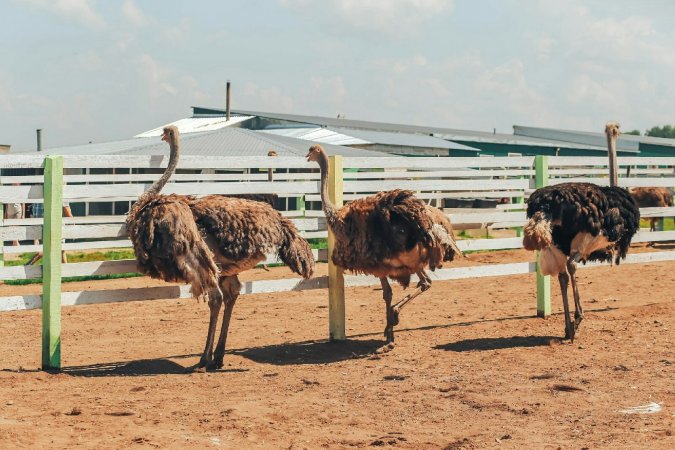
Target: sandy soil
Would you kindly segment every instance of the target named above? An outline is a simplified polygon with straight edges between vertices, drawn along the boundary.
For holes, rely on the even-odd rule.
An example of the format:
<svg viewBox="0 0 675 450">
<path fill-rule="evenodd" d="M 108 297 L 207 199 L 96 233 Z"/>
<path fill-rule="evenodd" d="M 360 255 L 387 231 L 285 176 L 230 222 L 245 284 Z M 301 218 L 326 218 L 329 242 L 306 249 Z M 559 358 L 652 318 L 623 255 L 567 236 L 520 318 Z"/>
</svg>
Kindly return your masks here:
<svg viewBox="0 0 675 450">
<path fill-rule="evenodd" d="M 402 312 L 395 350 L 379 357 L 373 351 L 383 344 L 384 309 L 380 290 L 373 287 L 347 288 L 347 342 L 327 343 L 327 294 L 326 290 L 242 296 L 235 310 L 223 371 L 187 374 L 185 369 L 198 361 L 208 321 L 207 305 L 190 300 L 168 300 L 70 307 L 63 310 L 63 372 L 40 372 L 40 311 L 1 313 L 0 318 L 0 448 L 34 447 L 136 448 L 437 448 L 456 449 L 501 448 L 675 448 L 675 346 L 674 262 L 578 270 L 586 318 L 574 343 L 560 341 L 564 328 L 557 282 L 552 286 L 554 315 L 546 320 L 535 318 L 535 275 L 438 282 Z M 524 261 L 532 256 L 522 251 L 474 254 L 456 265 Z M 139 279 L 64 284 L 70 290 L 141 286 L 155 282 Z M 663 409 L 653 414 L 625 414 L 621 409 L 657 402 Z M 251 271 L 244 279 L 286 276 L 282 268 Z M 0 286 L 0 295 L 36 292 L 35 286 Z"/>
</svg>

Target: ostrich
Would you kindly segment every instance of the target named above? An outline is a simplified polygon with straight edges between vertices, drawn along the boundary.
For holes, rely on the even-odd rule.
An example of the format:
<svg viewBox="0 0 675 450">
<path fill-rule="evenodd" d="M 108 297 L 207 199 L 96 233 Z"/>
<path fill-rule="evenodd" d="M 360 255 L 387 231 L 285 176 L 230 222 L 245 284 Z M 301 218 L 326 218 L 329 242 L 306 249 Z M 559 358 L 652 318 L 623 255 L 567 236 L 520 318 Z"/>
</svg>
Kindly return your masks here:
<svg viewBox="0 0 675 450">
<path fill-rule="evenodd" d="M 384 332 L 386 343 L 380 351 L 388 351 L 394 348 L 394 326 L 399 323 L 399 313 L 403 306 L 431 287 L 431 280 L 425 270 L 427 266 L 432 270 L 462 254 L 455 243 L 450 220 L 439 210 L 427 205 L 408 190 L 393 190 L 358 199 L 339 209 L 329 200 L 327 192 L 328 159 L 322 146 L 316 145 L 309 149 L 307 159 L 318 163 L 321 174 L 321 199 L 327 223 L 335 237 L 335 247 L 332 254 L 333 263 L 352 272 L 373 275 L 380 279 L 386 306 L 386 326 Z M 407 289 L 412 274 L 417 274 L 419 282 L 415 291 L 409 294 L 392 306 L 393 291 L 387 278 L 391 278 Z"/>
<path fill-rule="evenodd" d="M 638 187 L 630 190 L 630 192 L 639 207 L 664 207 L 673 206 L 673 194 L 670 189 L 663 187 Z M 658 219 L 657 217 L 649 217 L 650 225 L 650 231 L 656 231 L 656 223 Z"/>
<path fill-rule="evenodd" d="M 537 189 L 529 198 L 527 204 L 527 216 L 529 220 L 524 229 L 523 246 L 529 250 L 540 250 L 540 270 L 543 275 L 558 275 L 562 296 L 565 319 L 565 338 L 573 342 L 577 328 L 584 317 L 575 275 L 578 261 L 613 261 L 618 265 L 625 257 L 633 236 L 639 228 L 639 209 L 627 190 L 616 186 L 611 182 L 611 187 L 603 187 L 590 183 L 564 183 Z M 619 123 L 609 122 L 605 128 L 610 155 L 614 153 L 619 132 Z M 571 322 L 567 291 L 571 279 L 575 308 L 575 321 Z"/>
<path fill-rule="evenodd" d="M 266 258 L 266 254 L 274 252 L 295 272 L 307 279 L 313 274 L 314 260 L 309 245 L 299 234 L 294 224 L 269 205 L 263 202 L 212 195 L 200 198 L 176 195 L 160 195 L 161 190 L 177 168 L 179 153 L 179 134 L 176 126 L 165 127 L 162 139 L 168 142 L 171 150 L 169 163 L 162 177 L 141 195 L 130 211 L 126 220 L 127 227 L 134 249 L 140 271 L 154 278 L 190 284 L 194 298 L 208 298 L 210 317 L 205 348 L 197 368 L 214 369 L 223 367 L 223 359 L 231 314 L 241 287 L 237 274 L 254 267 Z M 225 304 L 222 326 L 215 351 L 213 347 L 218 316 L 223 303 Z"/>
</svg>

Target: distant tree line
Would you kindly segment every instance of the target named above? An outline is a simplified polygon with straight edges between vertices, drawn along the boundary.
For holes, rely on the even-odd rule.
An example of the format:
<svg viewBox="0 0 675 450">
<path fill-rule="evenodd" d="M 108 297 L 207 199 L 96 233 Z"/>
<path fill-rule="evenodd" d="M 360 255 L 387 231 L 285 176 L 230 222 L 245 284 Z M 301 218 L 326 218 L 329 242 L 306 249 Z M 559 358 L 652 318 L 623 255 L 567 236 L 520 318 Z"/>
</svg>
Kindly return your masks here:
<svg viewBox="0 0 675 450">
<path fill-rule="evenodd" d="M 663 127 L 655 126 L 645 131 L 644 135 L 646 136 L 668 138 L 675 138 L 675 127 L 668 125 L 664 125 Z M 625 133 L 624 134 L 641 136 L 640 131 L 636 129 Z"/>
</svg>

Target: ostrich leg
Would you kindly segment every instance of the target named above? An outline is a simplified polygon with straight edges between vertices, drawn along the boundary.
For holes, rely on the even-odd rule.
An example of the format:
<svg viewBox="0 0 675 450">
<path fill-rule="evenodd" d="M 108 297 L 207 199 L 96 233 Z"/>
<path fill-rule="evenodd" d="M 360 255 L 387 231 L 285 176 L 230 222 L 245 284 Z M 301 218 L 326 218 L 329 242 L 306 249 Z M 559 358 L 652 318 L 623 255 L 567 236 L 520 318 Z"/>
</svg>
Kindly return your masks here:
<svg viewBox="0 0 675 450">
<path fill-rule="evenodd" d="M 417 287 L 414 291 L 407 295 L 401 300 L 392 307 L 392 312 L 395 318 L 395 324 L 398 324 L 399 320 L 398 318 L 400 310 L 408 303 L 421 294 L 430 288 L 432 282 L 429 276 L 424 270 L 421 270 L 415 274 L 419 277 L 419 281 Z"/>
<path fill-rule="evenodd" d="M 568 259 L 567 264 L 567 269 L 570 277 L 573 293 L 575 304 L 575 314 L 574 329 L 576 330 L 583 319 L 584 318 L 583 311 L 580 301 L 580 297 L 575 272 L 576 274 L 578 254 Z"/>
<path fill-rule="evenodd" d="M 223 294 L 225 306 L 221 331 L 218 342 L 216 346 L 213 360 L 209 367 L 211 369 L 218 369 L 223 367 L 223 359 L 225 351 L 226 341 L 231 317 L 233 309 L 241 288 L 241 284 L 236 275 L 220 277 L 219 284 Z"/>
<path fill-rule="evenodd" d="M 383 298 L 385 302 L 386 312 L 386 326 L 384 332 L 384 336 L 386 340 L 387 344 L 383 349 L 388 346 L 393 348 L 394 336 L 393 327 L 395 326 L 394 319 L 392 312 L 391 304 L 393 296 L 393 292 L 391 287 L 386 277 L 382 277 L 380 280 L 383 292 Z"/>
<path fill-rule="evenodd" d="M 210 317 L 209 326 L 205 348 L 197 368 L 205 368 L 212 361 L 213 353 L 213 345 L 216 327 L 219 313 L 223 300 L 223 296 L 220 289 L 214 289 L 208 293 L 209 299 Z"/>
<path fill-rule="evenodd" d="M 570 314 L 567 291 L 569 282 L 569 275 L 565 272 L 561 272 L 558 276 L 559 282 L 561 289 L 565 319 L 565 339 L 570 339 L 572 342 L 574 339 L 574 327 L 572 323 L 570 318 Z"/>
</svg>

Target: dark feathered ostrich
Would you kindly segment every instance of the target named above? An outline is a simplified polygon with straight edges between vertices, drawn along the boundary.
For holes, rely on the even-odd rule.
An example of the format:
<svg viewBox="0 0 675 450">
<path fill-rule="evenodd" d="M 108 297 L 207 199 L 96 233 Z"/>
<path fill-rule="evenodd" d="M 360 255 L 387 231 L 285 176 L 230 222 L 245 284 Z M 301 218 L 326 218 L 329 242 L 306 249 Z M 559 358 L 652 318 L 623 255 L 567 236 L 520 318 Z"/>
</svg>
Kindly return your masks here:
<svg viewBox="0 0 675 450">
<path fill-rule="evenodd" d="M 613 261 L 618 265 L 626 255 L 632 238 L 639 227 L 639 209 L 627 190 L 616 186 L 601 187 L 591 183 L 564 183 L 538 189 L 528 198 L 527 215 L 529 220 L 524 229 L 523 246 L 529 250 L 540 250 L 540 270 L 543 275 L 557 275 L 561 288 L 565 318 L 565 338 L 573 341 L 577 329 L 584 316 L 575 275 L 578 261 Z M 611 154 L 614 149 L 619 132 L 619 124 L 611 122 L 605 127 Z M 575 305 L 575 321 L 571 321 L 566 288 L 571 280 Z"/>
<path fill-rule="evenodd" d="M 307 159 L 318 163 L 321 171 L 321 198 L 327 223 L 335 237 L 335 247 L 332 254 L 333 264 L 353 272 L 374 275 L 380 279 L 386 304 L 386 327 L 384 333 L 387 344 L 382 350 L 386 351 L 394 347 L 394 326 L 399 323 L 399 311 L 406 304 L 431 286 L 431 279 L 424 269 L 428 266 L 432 271 L 461 254 L 454 240 L 451 223 L 441 211 L 427 205 L 407 190 L 394 190 L 355 200 L 338 210 L 329 199 L 327 193 L 328 159 L 322 147 L 317 145 L 310 148 Z M 392 290 L 387 278 L 392 278 L 405 288 L 409 285 L 412 274 L 417 274 L 419 281 L 417 289 L 392 306 Z"/>
<path fill-rule="evenodd" d="M 206 345 L 197 368 L 222 368 L 230 317 L 241 287 L 237 274 L 254 267 L 266 258 L 266 254 L 276 252 L 281 260 L 295 272 L 308 279 L 314 271 L 314 260 L 309 245 L 299 234 L 295 226 L 267 203 L 214 195 L 198 198 L 174 195 L 158 195 L 161 189 L 175 171 L 179 154 L 179 136 L 176 127 L 166 127 L 162 139 L 169 143 L 171 150 L 169 165 L 160 179 L 134 203 L 126 221 L 141 273 L 167 281 L 176 281 L 190 284 L 193 297 L 208 297 L 210 316 Z M 218 316 L 223 303 L 225 303 L 221 332 L 214 352 L 213 347 Z"/>
<path fill-rule="evenodd" d="M 630 192 L 639 207 L 666 207 L 673 206 L 673 193 L 669 188 L 663 187 L 639 187 L 630 189 Z M 656 223 L 658 220 L 657 216 L 649 218 L 650 224 L 650 231 L 656 231 Z"/>
</svg>

